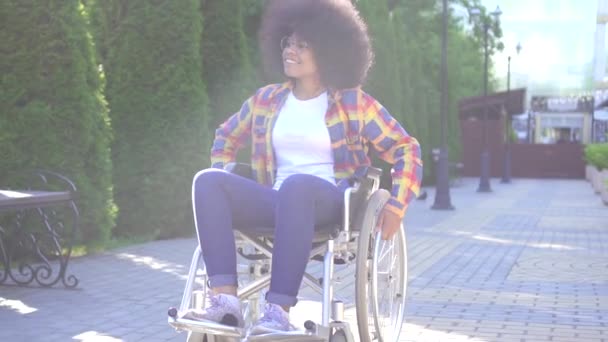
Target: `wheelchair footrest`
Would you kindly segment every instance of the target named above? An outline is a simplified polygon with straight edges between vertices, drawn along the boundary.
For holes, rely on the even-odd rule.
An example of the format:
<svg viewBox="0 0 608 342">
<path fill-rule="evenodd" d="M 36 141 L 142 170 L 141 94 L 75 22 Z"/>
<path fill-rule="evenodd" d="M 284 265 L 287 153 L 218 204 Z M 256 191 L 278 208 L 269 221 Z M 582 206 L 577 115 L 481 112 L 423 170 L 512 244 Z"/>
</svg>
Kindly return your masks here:
<svg viewBox="0 0 608 342">
<path fill-rule="evenodd" d="M 178 318 L 168 317 L 168 324 L 178 330 L 190 331 L 198 333 L 228 337 L 241 338 L 244 336 L 245 331 L 241 328 L 224 325 L 209 321 L 201 321 L 182 318 Z"/>
</svg>

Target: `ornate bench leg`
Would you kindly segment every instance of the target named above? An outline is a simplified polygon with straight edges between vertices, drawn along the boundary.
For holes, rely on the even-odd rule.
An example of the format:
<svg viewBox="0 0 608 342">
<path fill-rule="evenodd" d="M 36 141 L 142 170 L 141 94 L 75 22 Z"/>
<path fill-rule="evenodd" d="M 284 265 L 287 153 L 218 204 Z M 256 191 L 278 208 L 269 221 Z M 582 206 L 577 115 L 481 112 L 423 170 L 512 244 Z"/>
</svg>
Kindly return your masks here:
<svg viewBox="0 0 608 342">
<path fill-rule="evenodd" d="M 77 278 L 73 275 L 69 275 L 66 281 L 66 272 L 69 260 L 71 256 L 72 251 L 73 243 L 76 237 L 76 233 L 79 228 L 80 217 L 78 209 L 73 200 L 69 203 L 73 213 L 72 230 L 67 238 L 67 252 L 64 261 L 62 265 L 61 275 L 64 286 L 71 288 L 75 288 L 79 282 Z"/>
<path fill-rule="evenodd" d="M 38 207 L 37 211 L 44 224 L 45 234 L 40 235 L 40 238 L 36 239 L 33 234 L 30 234 L 31 240 L 36 253 L 42 264 L 35 267 L 34 274 L 34 278 L 38 284 L 45 287 L 49 287 L 55 285 L 60 279 L 64 286 L 68 288 L 73 288 L 77 286 L 79 281 L 74 275 L 69 275 L 66 280 L 67 268 L 71 254 L 76 231 L 78 227 L 79 219 L 79 213 L 75 204 L 72 200 L 69 204 L 69 208 L 72 213 L 72 218 L 70 223 L 71 229 L 67 229 L 66 224 L 54 209 L 50 208 L 50 213 L 43 209 Z M 55 257 L 58 259 L 59 269 L 55 277 L 53 274 L 53 268 L 48 257 Z"/>
<path fill-rule="evenodd" d="M 79 213 L 74 201 L 58 205 L 63 209 L 59 213 L 56 207 L 37 208 L 23 210 L 13 214 L 11 226 L 6 229 L 0 228 L 0 261 L 4 267 L 0 274 L 0 285 L 9 279 L 17 285 L 28 285 L 34 282 L 44 287 L 50 287 L 61 281 L 66 288 L 75 288 L 78 284 L 78 279 L 72 275 L 66 276 L 73 243 L 79 222 Z M 70 217 L 67 221 L 63 219 Z"/>
<path fill-rule="evenodd" d="M 0 226 L 0 267 L 0 285 L 10 280 L 18 285 L 28 285 L 34 281 L 44 287 L 50 287 L 61 281 L 66 288 L 75 288 L 79 281 L 74 275 L 67 275 L 67 269 L 73 246 L 79 226 L 80 216 L 75 201 L 77 190 L 75 184 L 65 176 L 51 171 L 43 170 L 38 170 L 31 186 L 35 189 L 28 193 L 31 198 L 30 202 L 18 202 L 4 208 L 0 221 L 4 226 Z M 63 189 L 60 193 L 56 188 Z"/>
<path fill-rule="evenodd" d="M 67 269 L 70 257 L 72 252 L 73 244 L 76 238 L 76 234 L 79 228 L 80 216 L 78 208 L 73 197 L 65 206 L 67 206 L 66 211 L 72 212 L 71 231 L 65 228 L 63 222 L 59 221 L 61 231 L 58 236 L 54 230 L 52 225 L 48 225 L 45 220 L 45 224 L 52 233 L 53 238 L 59 252 L 57 255 L 60 263 L 60 267 L 57 279 L 61 279 L 64 286 L 68 288 L 75 288 L 79 282 L 77 278 L 73 275 L 66 276 Z M 68 178 L 58 173 L 47 170 L 39 170 L 38 176 L 46 183 L 57 181 L 63 184 L 67 189 L 71 189 L 72 194 L 77 193 L 77 189 L 74 183 Z M 62 251 L 61 240 L 64 242 L 63 246 L 66 250 L 65 255 Z M 47 286 L 39 281 L 38 281 L 40 285 Z"/>
</svg>

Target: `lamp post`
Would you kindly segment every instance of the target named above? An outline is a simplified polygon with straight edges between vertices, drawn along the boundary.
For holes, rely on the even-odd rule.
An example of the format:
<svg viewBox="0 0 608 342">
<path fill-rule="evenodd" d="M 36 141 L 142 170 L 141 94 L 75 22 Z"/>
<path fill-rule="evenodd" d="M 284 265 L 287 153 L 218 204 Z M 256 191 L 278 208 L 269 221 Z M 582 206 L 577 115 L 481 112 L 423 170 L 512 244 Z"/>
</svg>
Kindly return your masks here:
<svg viewBox="0 0 608 342">
<path fill-rule="evenodd" d="M 488 146 L 487 132 L 488 110 L 487 103 L 484 103 L 483 114 L 482 150 L 480 157 L 480 183 L 477 192 L 491 192 L 490 179 L 490 156 Z M 483 81 L 484 101 L 487 99 L 488 76 L 488 33 L 490 26 L 493 22 L 487 19 L 481 18 L 483 27 L 484 37 L 484 77 Z M 497 21 L 502 12 L 498 6 L 493 12 L 489 12 Z M 480 13 L 479 9 L 475 8 L 471 12 L 471 16 L 479 17 Z"/>
<path fill-rule="evenodd" d="M 591 110 L 590 108 L 591 116 L 591 137 L 590 142 L 592 145 L 595 141 L 595 122 L 596 124 L 595 117 L 595 98 L 593 95 L 591 98 Z"/>
<path fill-rule="evenodd" d="M 431 208 L 437 210 L 450 210 L 454 209 L 451 203 L 449 184 L 449 173 L 447 135 L 448 90 L 447 67 L 447 0 L 443 0 L 442 29 L 441 64 L 441 140 L 441 144 L 438 157 L 436 175 L 436 190 L 434 203 Z"/>
<path fill-rule="evenodd" d="M 532 144 L 533 143 L 531 125 L 531 120 L 533 112 L 529 110 L 528 109 L 527 116 L 527 128 L 526 126 L 527 134 L 527 142 L 528 144 Z"/>
<path fill-rule="evenodd" d="M 511 114 L 509 110 L 510 96 L 510 75 L 511 71 L 510 67 L 511 61 L 511 57 L 509 54 L 508 59 L 507 82 L 507 104 L 506 108 L 505 131 L 505 148 L 503 170 L 503 174 L 501 182 L 506 184 L 511 182 L 511 133 L 512 129 L 511 118 Z M 517 43 L 516 49 L 517 55 L 521 50 L 521 44 Z"/>
</svg>

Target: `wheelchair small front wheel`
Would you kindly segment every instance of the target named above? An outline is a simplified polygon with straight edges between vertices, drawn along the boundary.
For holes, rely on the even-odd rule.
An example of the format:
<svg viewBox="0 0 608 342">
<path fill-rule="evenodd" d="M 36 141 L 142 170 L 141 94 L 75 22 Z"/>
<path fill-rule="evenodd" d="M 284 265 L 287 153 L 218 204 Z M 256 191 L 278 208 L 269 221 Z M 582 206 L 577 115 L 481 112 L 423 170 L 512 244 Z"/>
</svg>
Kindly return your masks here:
<svg viewBox="0 0 608 342">
<path fill-rule="evenodd" d="M 382 189 L 373 193 L 368 200 L 360 224 L 360 232 L 358 240 L 358 249 L 356 269 L 356 306 L 357 320 L 360 338 L 362 342 L 375 341 L 392 342 L 398 340 L 405 313 L 405 294 L 407 282 L 407 260 L 405 238 L 403 226 L 391 240 L 383 241 L 379 232 L 375 232 L 378 215 L 390 197 L 388 191 Z"/>
<path fill-rule="evenodd" d="M 212 342 L 208 340 L 206 334 L 204 334 L 196 332 L 189 331 L 187 337 L 186 342 Z"/>
<path fill-rule="evenodd" d="M 348 342 L 348 340 L 344 331 L 340 329 L 338 329 L 334 331 L 330 337 L 329 342 Z"/>
</svg>

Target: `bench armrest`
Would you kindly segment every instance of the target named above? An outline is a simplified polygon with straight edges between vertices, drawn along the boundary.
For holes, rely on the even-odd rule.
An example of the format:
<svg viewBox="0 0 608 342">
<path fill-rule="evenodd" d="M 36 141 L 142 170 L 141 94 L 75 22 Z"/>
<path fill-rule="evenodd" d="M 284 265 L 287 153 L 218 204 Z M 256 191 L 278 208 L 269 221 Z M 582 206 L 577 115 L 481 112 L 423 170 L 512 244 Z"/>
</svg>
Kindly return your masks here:
<svg viewBox="0 0 608 342">
<path fill-rule="evenodd" d="M 40 178 L 45 185 L 47 185 L 51 183 L 62 184 L 64 188 L 67 186 L 67 190 L 75 194 L 78 191 L 73 181 L 67 177 L 54 171 L 39 169 L 40 170 L 35 170 L 35 174 Z"/>
</svg>

